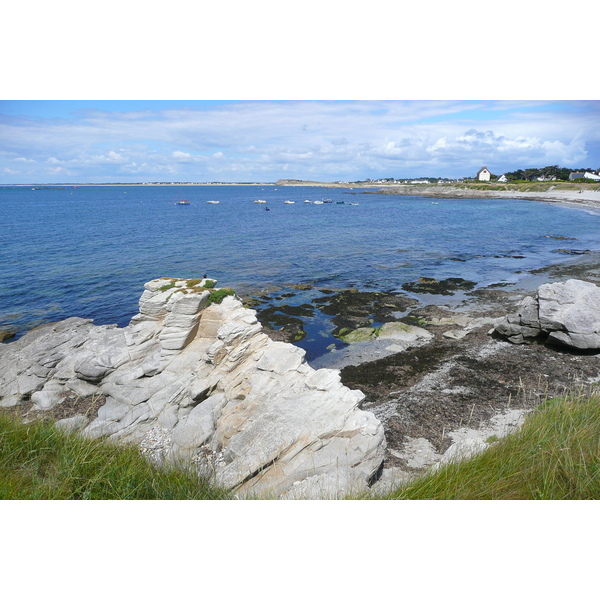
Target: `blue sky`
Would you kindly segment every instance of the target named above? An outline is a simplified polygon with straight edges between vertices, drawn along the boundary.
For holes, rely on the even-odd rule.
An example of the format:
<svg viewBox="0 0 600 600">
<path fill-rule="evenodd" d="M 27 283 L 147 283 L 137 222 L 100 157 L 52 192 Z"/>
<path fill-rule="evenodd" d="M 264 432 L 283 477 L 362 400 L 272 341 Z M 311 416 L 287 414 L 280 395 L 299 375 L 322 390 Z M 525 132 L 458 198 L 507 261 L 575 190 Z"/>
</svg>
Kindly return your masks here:
<svg viewBox="0 0 600 600">
<path fill-rule="evenodd" d="M 9 100 L 0 102 L 0 184 L 20 183 L 190 181 L 244 181 L 267 182 L 283 178 L 356 181 L 367 178 L 436 176 L 443 177 L 473 176 L 483 164 L 496 174 L 521 168 L 554 165 L 600 169 L 600 101 L 456 101 L 394 101 L 390 100 L 328 101 L 287 100 L 275 101 L 177 101 Z"/>
</svg>

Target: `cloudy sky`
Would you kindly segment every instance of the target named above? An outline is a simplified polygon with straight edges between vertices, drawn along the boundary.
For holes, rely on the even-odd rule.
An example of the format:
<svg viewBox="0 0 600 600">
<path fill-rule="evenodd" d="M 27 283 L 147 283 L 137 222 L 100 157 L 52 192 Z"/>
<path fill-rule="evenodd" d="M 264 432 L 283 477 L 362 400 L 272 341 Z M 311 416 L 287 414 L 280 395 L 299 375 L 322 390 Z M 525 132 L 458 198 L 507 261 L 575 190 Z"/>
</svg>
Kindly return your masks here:
<svg viewBox="0 0 600 600">
<path fill-rule="evenodd" d="M 600 168 L 600 102 L 594 101 L 255 101 L 0 101 L 0 183 L 117 182 L 177 181 L 269 182 L 282 178 L 355 181 L 367 178 L 436 176 L 443 177 L 473 176 L 483 164 L 496 174 L 519 168 L 553 166 Z"/>
</svg>

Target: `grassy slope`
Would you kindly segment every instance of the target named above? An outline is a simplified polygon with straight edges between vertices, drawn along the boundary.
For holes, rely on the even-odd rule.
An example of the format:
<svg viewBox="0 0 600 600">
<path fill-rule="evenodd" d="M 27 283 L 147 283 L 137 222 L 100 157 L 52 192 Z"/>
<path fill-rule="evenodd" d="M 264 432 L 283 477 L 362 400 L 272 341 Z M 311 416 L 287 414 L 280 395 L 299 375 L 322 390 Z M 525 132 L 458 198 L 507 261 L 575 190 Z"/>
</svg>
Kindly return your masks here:
<svg viewBox="0 0 600 600">
<path fill-rule="evenodd" d="M 588 395 L 576 395 L 547 401 L 528 417 L 521 430 L 495 443 L 485 452 L 467 461 L 449 464 L 387 495 L 389 499 L 600 499 L 600 391 Z M 134 447 L 122 448 L 105 441 L 85 439 L 76 435 L 60 433 L 51 422 L 22 423 L 14 416 L 0 413 L 0 499 L 227 499 L 227 493 L 199 480 L 194 474 L 172 469 L 160 469 L 152 465 Z"/>
<path fill-rule="evenodd" d="M 23 424 L 15 416 L 0 412 L 0 499 L 70 499 L 136 499 L 227 499 L 226 492 L 214 488 L 191 473 L 173 469 L 160 469 L 150 463 L 133 447 L 118 447 L 107 441 L 86 439 L 80 436 L 62 433 L 50 422 L 39 421 Z"/>
</svg>

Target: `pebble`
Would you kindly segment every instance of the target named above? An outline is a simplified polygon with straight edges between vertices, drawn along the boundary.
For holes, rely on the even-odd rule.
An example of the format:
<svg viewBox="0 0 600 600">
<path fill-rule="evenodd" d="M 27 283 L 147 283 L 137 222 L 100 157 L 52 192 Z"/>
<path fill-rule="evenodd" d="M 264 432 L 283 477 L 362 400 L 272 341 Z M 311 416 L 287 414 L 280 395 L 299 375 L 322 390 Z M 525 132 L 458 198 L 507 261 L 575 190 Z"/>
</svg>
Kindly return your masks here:
<svg viewBox="0 0 600 600">
<path fill-rule="evenodd" d="M 173 431 L 156 426 L 147 432 L 139 444 L 142 454 L 147 456 L 151 461 L 158 463 L 163 462 L 166 451 L 171 445 Z"/>
</svg>

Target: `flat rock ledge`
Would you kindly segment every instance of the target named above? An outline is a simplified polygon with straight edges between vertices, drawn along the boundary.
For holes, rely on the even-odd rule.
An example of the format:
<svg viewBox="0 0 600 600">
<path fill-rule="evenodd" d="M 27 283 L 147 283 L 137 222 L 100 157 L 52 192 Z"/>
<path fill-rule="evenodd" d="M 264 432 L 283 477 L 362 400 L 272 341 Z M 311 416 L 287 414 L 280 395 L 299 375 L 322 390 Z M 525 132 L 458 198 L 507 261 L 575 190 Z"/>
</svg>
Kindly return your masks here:
<svg viewBox="0 0 600 600">
<path fill-rule="evenodd" d="M 23 405 L 42 411 L 54 408 L 74 394 L 81 398 L 100 397 L 106 400 L 89 421 L 82 416 L 62 422 L 62 427 L 92 438 L 102 437 L 138 444 L 150 459 L 195 465 L 201 474 L 211 477 L 216 484 L 235 491 L 240 497 L 331 498 L 365 491 L 381 471 L 386 442 L 383 427 L 373 414 L 360 409 L 365 394 L 342 385 L 338 369 L 314 369 L 306 363 L 304 350 L 289 344 L 272 341 L 263 331 L 253 310 L 246 309 L 235 295 L 225 296 L 220 303 L 212 302 L 215 281 L 162 278 L 147 282 L 139 303 L 139 312 L 124 329 L 113 325 L 95 326 L 92 321 L 76 317 L 36 328 L 18 340 L 0 347 L 0 407 Z"/>
<path fill-rule="evenodd" d="M 592 283 L 574 279 L 570 279 L 561 283 L 549 283 L 540 286 L 533 297 L 526 297 L 521 303 L 516 313 L 507 316 L 495 329 L 496 333 L 511 342 L 519 344 L 540 341 L 581 351 L 591 351 L 600 350 L 600 288 Z"/>
</svg>

